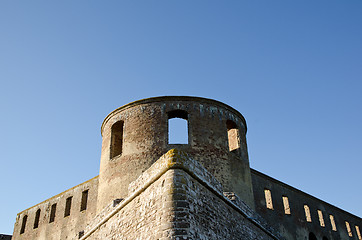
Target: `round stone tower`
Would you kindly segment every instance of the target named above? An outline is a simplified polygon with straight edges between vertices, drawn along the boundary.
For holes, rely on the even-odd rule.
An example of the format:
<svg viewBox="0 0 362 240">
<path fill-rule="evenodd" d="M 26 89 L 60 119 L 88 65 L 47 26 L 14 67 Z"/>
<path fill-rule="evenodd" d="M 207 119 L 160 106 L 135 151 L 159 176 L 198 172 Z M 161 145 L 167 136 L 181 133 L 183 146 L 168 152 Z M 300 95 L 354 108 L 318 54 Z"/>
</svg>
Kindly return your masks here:
<svg viewBox="0 0 362 240">
<path fill-rule="evenodd" d="M 102 125 L 101 132 L 103 137 L 99 180 L 97 207 L 99 211 L 116 198 L 125 198 L 128 194 L 128 185 L 137 178 L 165 153 L 172 148 L 178 148 L 188 153 L 190 157 L 200 162 L 223 186 L 225 192 L 234 192 L 253 209 L 254 204 L 250 171 L 245 134 L 246 134 L 246 123 L 244 118 L 238 111 L 227 105 L 214 100 L 196 97 L 172 96 L 143 99 L 127 104 L 111 112 L 105 119 Z M 169 119 L 180 118 L 187 121 L 187 131 L 188 138 L 186 144 L 175 144 L 169 143 Z"/>
</svg>

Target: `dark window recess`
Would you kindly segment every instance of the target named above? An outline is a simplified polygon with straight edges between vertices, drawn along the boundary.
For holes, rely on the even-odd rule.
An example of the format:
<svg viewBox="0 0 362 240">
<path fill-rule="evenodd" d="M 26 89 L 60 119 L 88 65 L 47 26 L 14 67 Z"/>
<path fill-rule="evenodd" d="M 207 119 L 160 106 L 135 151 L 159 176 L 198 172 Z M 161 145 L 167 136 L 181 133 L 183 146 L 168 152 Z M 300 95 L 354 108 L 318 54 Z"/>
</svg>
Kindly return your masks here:
<svg viewBox="0 0 362 240">
<path fill-rule="evenodd" d="M 56 213 L 56 203 L 52 205 L 51 208 L 50 216 L 49 223 L 54 222 Z"/>
<path fill-rule="evenodd" d="M 87 208 L 88 191 L 88 190 L 86 190 L 82 192 L 81 205 L 80 211 L 86 210 Z"/>
<path fill-rule="evenodd" d="M 117 156 L 122 154 L 123 135 L 123 121 L 119 121 L 114 124 L 113 125 L 111 129 L 111 140 L 110 153 L 110 157 L 111 159 Z"/>
<path fill-rule="evenodd" d="M 239 130 L 237 127 L 236 123 L 231 120 L 227 120 L 226 123 L 228 138 L 229 151 L 233 151 L 240 148 L 240 141 Z"/>
<path fill-rule="evenodd" d="M 34 227 L 34 229 L 38 228 L 39 224 L 41 210 L 39 208 L 36 212 L 34 223 L 33 229 Z"/>
<path fill-rule="evenodd" d="M 121 198 L 113 200 L 113 207 L 117 206 L 122 200 L 123 202 L 123 198 Z"/>
<path fill-rule="evenodd" d="M 23 234 L 25 231 L 26 224 L 28 216 L 26 214 L 23 218 L 21 227 L 20 234 Z"/>
<path fill-rule="evenodd" d="M 188 114 L 186 111 L 180 110 L 176 110 L 168 112 L 168 143 L 171 144 L 188 144 Z"/>
<path fill-rule="evenodd" d="M 314 233 L 310 232 L 309 235 L 309 240 L 317 240 L 317 239 Z"/>
<path fill-rule="evenodd" d="M 66 200 L 65 210 L 64 215 L 64 217 L 71 215 L 70 214 L 71 209 L 72 197 L 68 197 Z"/>
</svg>

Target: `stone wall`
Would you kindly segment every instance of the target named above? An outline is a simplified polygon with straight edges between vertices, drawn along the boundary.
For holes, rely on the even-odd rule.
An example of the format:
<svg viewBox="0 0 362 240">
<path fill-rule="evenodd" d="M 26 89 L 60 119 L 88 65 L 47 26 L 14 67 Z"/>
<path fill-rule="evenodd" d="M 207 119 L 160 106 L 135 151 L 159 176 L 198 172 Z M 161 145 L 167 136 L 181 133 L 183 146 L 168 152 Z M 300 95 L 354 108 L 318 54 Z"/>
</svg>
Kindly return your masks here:
<svg viewBox="0 0 362 240">
<path fill-rule="evenodd" d="M 96 177 L 87 181 L 49 199 L 21 212 L 17 215 L 16 222 L 14 226 L 13 240 L 32 239 L 47 240 L 58 239 L 72 239 L 72 236 L 78 235 L 78 232 L 84 229 L 87 224 L 96 215 L 96 206 L 98 190 L 98 177 Z M 85 205 L 87 209 L 81 210 L 83 192 L 87 191 L 88 189 L 87 204 L 83 201 L 83 209 Z M 71 197 L 71 203 L 70 208 L 68 207 L 69 216 L 65 216 L 67 199 Z M 50 222 L 52 207 L 56 203 L 55 213 L 53 222 Z M 36 215 L 40 209 L 39 221 L 36 221 Z M 25 217 L 27 223 L 23 223 Z M 36 227 L 36 222 L 38 223 Z"/>
<path fill-rule="evenodd" d="M 85 239 L 93 240 L 114 239 L 138 239 L 143 240 L 152 239 L 160 239 L 162 236 L 167 235 L 167 224 L 165 224 L 171 216 L 171 211 L 172 201 L 170 193 L 170 187 L 172 183 L 172 172 L 167 172 L 146 189 L 130 201 L 109 219 L 100 226 Z M 89 230 L 84 233 L 87 234 Z"/>
<path fill-rule="evenodd" d="M 135 181 L 129 185 L 129 195 L 116 207 L 102 218 L 95 217 L 96 223 L 90 223 L 91 228 L 87 228 L 81 240 L 122 239 L 217 239 L 278 239 L 275 235 L 249 217 L 250 210 L 246 211 L 223 195 L 221 185 L 199 162 L 192 159 L 184 152 L 173 149 L 164 155 Z"/>
<path fill-rule="evenodd" d="M 0 240 L 11 240 L 12 236 L 10 235 L 0 234 Z"/>
<path fill-rule="evenodd" d="M 208 240 L 211 239 L 243 239 L 247 240 L 252 239 L 256 239 L 260 240 L 267 239 L 275 239 L 268 233 L 262 230 L 260 226 L 256 225 L 234 206 L 228 202 L 225 198 L 215 192 L 207 186 L 195 179 L 184 171 L 179 169 L 175 170 L 174 185 L 175 191 L 174 200 L 175 202 L 173 211 L 176 213 L 172 224 L 175 228 L 174 236 L 184 236 L 188 239 Z"/>
<path fill-rule="evenodd" d="M 255 203 L 257 213 L 263 217 L 268 224 L 278 231 L 281 235 L 287 239 L 293 239 L 300 240 L 308 239 L 309 234 L 312 233 L 319 239 L 328 239 L 332 240 L 343 239 L 362 239 L 361 236 L 362 219 L 356 216 L 334 206 L 290 186 L 252 169 L 252 175 Z M 266 201 L 265 190 L 269 190 L 271 194 L 271 206 L 267 207 Z M 284 201 L 288 201 L 290 213 L 285 211 L 285 206 L 283 200 L 284 196 Z M 307 220 L 305 208 L 309 209 L 310 215 L 310 219 Z M 350 225 L 350 233 L 348 233 L 346 222 Z"/>
</svg>

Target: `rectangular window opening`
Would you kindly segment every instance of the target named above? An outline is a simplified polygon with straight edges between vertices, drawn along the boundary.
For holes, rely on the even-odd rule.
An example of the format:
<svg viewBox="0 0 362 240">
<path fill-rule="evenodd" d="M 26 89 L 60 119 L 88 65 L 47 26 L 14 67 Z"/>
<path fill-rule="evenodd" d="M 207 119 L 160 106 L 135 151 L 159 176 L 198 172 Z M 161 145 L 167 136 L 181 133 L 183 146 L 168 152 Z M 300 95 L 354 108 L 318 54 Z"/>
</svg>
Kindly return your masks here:
<svg viewBox="0 0 362 240">
<path fill-rule="evenodd" d="M 345 221 L 345 223 L 347 231 L 349 237 L 352 237 L 353 236 L 352 231 L 352 230 L 348 221 Z"/>
<path fill-rule="evenodd" d="M 317 210 L 320 224 L 321 227 L 325 227 L 325 225 L 322 211 L 321 210 Z"/>
<path fill-rule="evenodd" d="M 291 213 L 289 203 L 288 197 L 284 196 L 281 198 L 283 199 L 284 211 L 286 215 L 290 215 Z"/>
<path fill-rule="evenodd" d="M 115 123 L 114 123 L 111 129 L 111 140 L 110 153 L 110 157 L 111 159 L 117 156 L 122 154 L 123 136 L 123 121 L 119 121 Z"/>
<path fill-rule="evenodd" d="M 88 194 L 88 190 L 86 190 L 82 192 L 81 205 L 80 211 L 83 211 L 87 209 L 87 204 Z"/>
<path fill-rule="evenodd" d="M 28 216 L 26 214 L 23 218 L 21 227 L 20 234 L 23 234 L 25 232 L 26 224 Z"/>
<path fill-rule="evenodd" d="M 71 209 L 72 197 L 68 197 L 66 200 L 66 202 L 64 216 L 65 217 L 69 216 L 70 214 Z"/>
<path fill-rule="evenodd" d="M 39 209 L 38 209 L 35 216 L 34 224 L 33 228 L 35 229 L 38 228 L 40 219 L 40 214 L 41 210 Z"/>
<path fill-rule="evenodd" d="M 273 210 L 273 206 L 271 192 L 269 189 L 265 189 L 264 191 L 265 193 L 266 207 L 269 209 Z"/>
<path fill-rule="evenodd" d="M 310 209 L 308 205 L 304 205 L 304 207 L 306 219 L 307 222 L 312 222 L 310 211 Z"/>
<path fill-rule="evenodd" d="M 355 227 L 357 234 L 359 240 L 362 240 L 362 237 L 360 231 L 359 226 L 356 225 Z"/>
<path fill-rule="evenodd" d="M 237 127 L 236 123 L 230 120 L 227 120 L 226 123 L 227 128 L 228 140 L 229 150 L 230 152 L 240 148 L 240 139 L 239 130 Z"/>
<path fill-rule="evenodd" d="M 337 231 L 336 224 L 335 223 L 334 216 L 332 215 L 328 216 L 330 217 L 330 220 L 332 228 L 333 231 Z"/>
<path fill-rule="evenodd" d="M 175 111 L 168 112 L 168 144 L 188 144 L 189 140 L 188 139 L 188 114 L 186 111 L 180 110 L 173 110 Z"/>
<path fill-rule="evenodd" d="M 50 223 L 54 222 L 56 214 L 56 203 L 52 205 L 51 208 L 50 216 L 49 223 Z"/>
</svg>

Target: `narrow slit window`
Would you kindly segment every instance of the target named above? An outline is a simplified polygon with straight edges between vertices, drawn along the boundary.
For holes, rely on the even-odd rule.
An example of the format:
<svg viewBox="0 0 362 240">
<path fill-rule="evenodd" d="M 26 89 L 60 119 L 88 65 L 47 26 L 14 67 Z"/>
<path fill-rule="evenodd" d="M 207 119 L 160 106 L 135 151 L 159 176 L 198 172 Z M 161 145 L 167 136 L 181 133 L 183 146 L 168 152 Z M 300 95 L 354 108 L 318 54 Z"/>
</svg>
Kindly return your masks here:
<svg viewBox="0 0 362 240">
<path fill-rule="evenodd" d="M 171 144 L 188 144 L 188 114 L 186 111 L 180 110 L 173 110 L 175 111 L 168 112 L 168 143 Z"/>
<path fill-rule="evenodd" d="M 310 209 L 308 205 L 304 205 L 304 207 L 306 219 L 307 222 L 312 222 L 310 211 Z"/>
<path fill-rule="evenodd" d="M 352 237 L 353 236 L 351 227 L 350 226 L 349 222 L 345 221 L 345 223 L 347 231 L 349 237 Z"/>
<path fill-rule="evenodd" d="M 317 210 L 320 224 L 321 227 L 325 227 L 325 225 L 322 211 L 321 210 Z"/>
<path fill-rule="evenodd" d="M 40 219 L 40 215 L 41 211 L 39 208 L 36 212 L 35 219 L 34 220 L 34 224 L 33 228 L 35 229 L 38 228 Z"/>
<path fill-rule="evenodd" d="M 269 209 L 273 210 L 273 206 L 271 192 L 269 189 L 266 189 L 264 190 L 265 194 L 266 207 Z"/>
<path fill-rule="evenodd" d="M 359 240 L 361 240 L 362 238 L 360 231 L 359 226 L 356 225 L 355 227 L 357 234 Z"/>
<path fill-rule="evenodd" d="M 49 223 L 54 222 L 56 214 L 56 203 L 52 205 L 51 208 L 50 216 Z"/>
<path fill-rule="evenodd" d="M 286 215 L 290 215 L 291 213 L 289 203 L 288 197 L 284 196 L 281 198 L 283 199 L 284 211 Z"/>
<path fill-rule="evenodd" d="M 25 215 L 22 220 L 21 231 L 20 229 L 20 234 L 23 234 L 25 232 L 26 224 L 28 216 L 26 215 Z"/>
<path fill-rule="evenodd" d="M 334 218 L 334 216 L 333 215 L 329 215 L 330 220 L 332 228 L 333 231 L 337 231 L 336 224 Z"/>
<path fill-rule="evenodd" d="M 110 153 L 110 157 L 111 159 L 122 154 L 123 136 L 123 125 L 124 125 L 123 121 L 119 121 L 115 123 L 114 123 L 111 129 L 111 140 Z"/>
<path fill-rule="evenodd" d="M 227 128 L 228 138 L 229 151 L 233 151 L 240 148 L 240 141 L 239 130 L 237 127 L 236 123 L 230 120 L 227 120 L 226 123 Z"/>
<path fill-rule="evenodd" d="M 88 190 L 86 190 L 82 192 L 81 205 L 80 211 L 86 210 L 87 208 L 88 192 Z"/>
<path fill-rule="evenodd" d="M 65 217 L 69 216 L 70 214 L 72 201 L 72 197 L 68 197 L 66 200 L 66 202 L 64 216 Z"/>
</svg>

